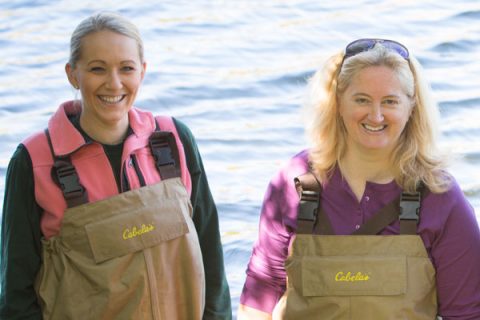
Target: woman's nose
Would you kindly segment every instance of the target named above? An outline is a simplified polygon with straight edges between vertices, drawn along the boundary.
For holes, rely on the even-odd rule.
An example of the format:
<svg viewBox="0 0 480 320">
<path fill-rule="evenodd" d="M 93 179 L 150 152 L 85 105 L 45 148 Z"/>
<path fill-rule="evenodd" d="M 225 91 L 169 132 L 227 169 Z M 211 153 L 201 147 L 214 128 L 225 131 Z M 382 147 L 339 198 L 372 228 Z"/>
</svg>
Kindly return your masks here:
<svg viewBox="0 0 480 320">
<path fill-rule="evenodd" d="M 107 81 L 107 87 L 110 89 L 118 89 L 122 87 L 122 84 L 121 79 L 117 72 L 115 71 L 113 71 L 109 73 Z"/>
<path fill-rule="evenodd" d="M 383 122 L 384 118 L 381 106 L 377 105 L 373 105 L 370 110 L 368 117 L 369 120 L 375 123 L 378 123 Z"/>
</svg>

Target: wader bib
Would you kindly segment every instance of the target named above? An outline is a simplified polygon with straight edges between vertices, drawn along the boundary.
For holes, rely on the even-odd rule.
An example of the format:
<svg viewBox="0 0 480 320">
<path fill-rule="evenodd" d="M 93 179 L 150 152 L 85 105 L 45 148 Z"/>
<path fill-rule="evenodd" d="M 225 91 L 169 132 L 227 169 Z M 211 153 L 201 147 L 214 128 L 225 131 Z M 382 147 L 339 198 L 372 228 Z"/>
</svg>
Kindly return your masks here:
<svg viewBox="0 0 480 320">
<path fill-rule="evenodd" d="M 59 234 L 43 242 L 43 263 L 37 279 L 36 288 L 44 319 L 113 319 L 117 320 L 130 319 L 202 319 L 205 302 L 205 282 L 202 256 L 195 227 L 191 218 L 192 210 L 188 194 L 179 177 L 178 156 L 171 156 L 176 150 L 169 139 L 151 139 L 150 143 L 163 181 L 156 184 L 125 192 L 107 199 L 91 203 L 85 203 L 85 191 L 79 183 L 73 166 L 63 159 L 63 163 L 55 163 L 57 175 L 69 208 L 65 212 L 63 223 Z"/>
<path fill-rule="evenodd" d="M 405 193 L 384 208 L 352 235 L 343 236 L 334 235 L 330 223 L 319 202 L 321 188 L 313 174 L 309 173 L 296 179 L 297 190 L 301 196 L 296 237 L 292 242 L 285 266 L 287 274 L 287 289 L 274 311 L 274 319 L 329 319 L 382 320 L 386 319 L 431 320 L 436 318 L 437 310 L 435 275 L 435 270 L 428 256 L 422 240 L 416 233 L 416 228 L 420 203 L 420 193 L 410 194 Z M 396 219 L 400 219 L 401 235 L 375 235 Z"/>
</svg>

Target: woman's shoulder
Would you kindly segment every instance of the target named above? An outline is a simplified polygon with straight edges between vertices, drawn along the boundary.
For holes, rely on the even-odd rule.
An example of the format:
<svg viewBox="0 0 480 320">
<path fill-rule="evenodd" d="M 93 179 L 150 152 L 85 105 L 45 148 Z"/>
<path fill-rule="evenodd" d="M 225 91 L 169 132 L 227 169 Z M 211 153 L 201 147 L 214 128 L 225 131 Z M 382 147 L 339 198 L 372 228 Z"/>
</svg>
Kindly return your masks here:
<svg viewBox="0 0 480 320">
<path fill-rule="evenodd" d="M 464 199 L 465 195 L 463 191 L 461 186 L 454 176 L 449 173 L 445 172 L 444 174 L 445 180 L 447 187 L 444 192 L 429 192 L 429 196 L 438 200 L 453 202 Z"/>
<path fill-rule="evenodd" d="M 308 149 L 304 149 L 297 153 L 292 156 L 285 161 L 281 167 L 281 170 L 286 171 L 295 170 L 301 169 L 301 171 L 307 172 L 309 167 L 308 160 Z"/>
<path fill-rule="evenodd" d="M 22 142 L 22 145 L 26 148 L 28 149 L 29 146 L 41 143 L 45 140 L 46 142 L 46 139 L 45 130 L 41 130 L 36 132 L 35 132 L 26 137 Z"/>
<path fill-rule="evenodd" d="M 469 202 L 466 196 L 464 191 L 458 181 L 451 175 L 449 175 L 448 182 L 448 188 L 446 191 L 437 193 L 430 192 L 426 195 L 425 200 L 426 204 L 430 207 L 435 208 L 435 211 L 439 212 L 450 213 L 459 211 L 466 212 L 464 211 L 473 212 L 473 208 Z"/>
<path fill-rule="evenodd" d="M 6 189 L 16 188 L 14 184 L 16 184 L 33 179 L 33 172 L 32 161 L 29 153 L 26 147 L 21 142 L 17 147 L 10 159 L 6 175 L 7 177 L 6 181 L 7 184 Z M 10 180 L 12 185 L 9 186 L 10 182 Z"/>
<path fill-rule="evenodd" d="M 274 184 L 284 184 L 291 185 L 294 189 L 294 179 L 308 172 L 309 171 L 308 154 L 308 150 L 302 150 L 291 157 L 282 165 L 277 173 L 273 178 L 271 182 Z"/>
<path fill-rule="evenodd" d="M 193 134 L 189 127 L 182 121 L 177 118 L 173 117 L 172 116 L 173 123 L 174 123 L 180 137 L 183 137 L 191 139 L 193 138 Z"/>
<path fill-rule="evenodd" d="M 26 147 L 23 143 L 20 143 L 14 151 L 10 161 L 13 162 L 27 166 L 31 166 L 31 160 L 30 156 Z"/>
</svg>

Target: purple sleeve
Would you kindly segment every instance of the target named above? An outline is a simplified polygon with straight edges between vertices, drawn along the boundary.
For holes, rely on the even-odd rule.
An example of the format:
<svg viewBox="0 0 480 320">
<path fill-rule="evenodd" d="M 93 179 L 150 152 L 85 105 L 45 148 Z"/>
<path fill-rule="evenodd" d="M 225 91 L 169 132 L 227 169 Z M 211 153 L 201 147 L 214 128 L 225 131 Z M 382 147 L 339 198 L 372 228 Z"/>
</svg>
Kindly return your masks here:
<svg viewBox="0 0 480 320">
<path fill-rule="evenodd" d="M 438 311 L 444 320 L 455 319 L 480 319 L 480 232 L 474 211 L 464 196 L 458 185 L 454 183 L 452 189 L 445 194 L 432 197 L 435 202 L 432 206 L 438 208 L 439 212 L 448 208 L 449 213 L 432 245 L 430 253 L 436 268 L 437 291 L 439 307 Z"/>
<path fill-rule="evenodd" d="M 264 312 L 271 313 L 278 301 L 284 293 L 286 285 L 286 275 L 284 264 L 288 254 L 288 248 L 296 222 L 298 198 L 293 179 L 307 171 L 307 154 L 303 152 L 292 159 L 287 166 L 278 173 L 271 181 L 265 195 L 260 218 L 259 235 L 254 247 L 247 270 L 247 276 L 240 300 L 240 303 Z"/>
</svg>

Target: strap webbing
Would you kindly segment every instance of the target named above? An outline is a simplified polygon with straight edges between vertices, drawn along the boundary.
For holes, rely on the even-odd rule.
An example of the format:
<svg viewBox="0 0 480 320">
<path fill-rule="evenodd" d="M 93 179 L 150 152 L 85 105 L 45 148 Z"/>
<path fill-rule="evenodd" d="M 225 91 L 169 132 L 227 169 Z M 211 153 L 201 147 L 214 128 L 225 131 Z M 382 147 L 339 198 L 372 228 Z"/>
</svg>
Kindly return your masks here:
<svg viewBox="0 0 480 320">
<path fill-rule="evenodd" d="M 172 132 L 164 131 L 155 131 L 149 138 L 149 144 L 153 155 L 155 159 L 156 165 L 162 179 L 162 180 L 181 176 L 181 172 L 178 147 L 175 140 L 175 137 Z"/>
<path fill-rule="evenodd" d="M 322 229 L 323 234 L 333 234 L 333 230 L 327 217 L 323 214 L 321 214 L 321 207 L 319 206 L 319 202 L 321 191 L 321 184 L 315 176 L 314 174 L 306 174 L 296 178 L 294 180 L 297 191 L 300 197 L 300 203 L 297 221 L 297 234 L 311 234 L 316 226 Z"/>
<path fill-rule="evenodd" d="M 76 170 L 71 161 L 70 156 L 66 156 L 60 157 L 55 155 L 48 129 L 44 129 L 54 162 L 51 174 L 53 179 L 61 189 L 68 208 L 71 208 L 88 202 L 88 198 L 86 190 L 80 182 Z"/>
<path fill-rule="evenodd" d="M 357 235 L 373 235 L 377 234 L 381 231 L 387 226 L 394 222 L 399 218 L 398 211 L 398 205 L 400 197 L 398 197 L 392 201 L 382 208 L 373 216 L 367 221 L 357 230 L 352 234 Z"/>
<path fill-rule="evenodd" d="M 418 191 L 414 193 L 409 193 L 403 192 L 400 199 L 400 213 L 399 217 L 400 221 L 400 234 L 416 234 L 418 224 L 419 220 L 421 196 L 421 192 Z M 424 193 L 425 189 L 423 185 L 419 189 Z"/>
<path fill-rule="evenodd" d="M 80 182 L 78 174 L 71 161 L 70 156 L 64 156 L 60 157 L 55 155 L 48 129 L 44 129 L 54 162 L 52 169 L 52 178 L 61 189 L 68 208 L 71 208 L 88 202 L 87 191 Z M 161 131 L 156 121 L 156 129 L 149 138 L 149 144 L 152 153 L 155 159 L 156 166 L 162 179 L 167 179 L 181 176 L 181 172 L 178 148 L 173 133 L 166 131 Z"/>
<path fill-rule="evenodd" d="M 299 211 L 297 221 L 297 234 L 313 234 L 330 235 L 334 234 L 333 229 L 329 220 L 320 203 L 320 197 L 322 189 L 319 181 L 311 171 L 294 179 L 295 185 L 300 197 Z M 412 194 L 404 192 L 398 197 L 381 209 L 371 218 L 362 225 L 359 229 L 352 233 L 354 235 L 372 235 L 377 234 L 389 225 L 398 219 L 400 220 L 400 234 L 416 234 L 418 225 L 421 196 L 421 192 L 416 192 Z M 426 188 L 421 187 L 422 194 Z"/>
</svg>

